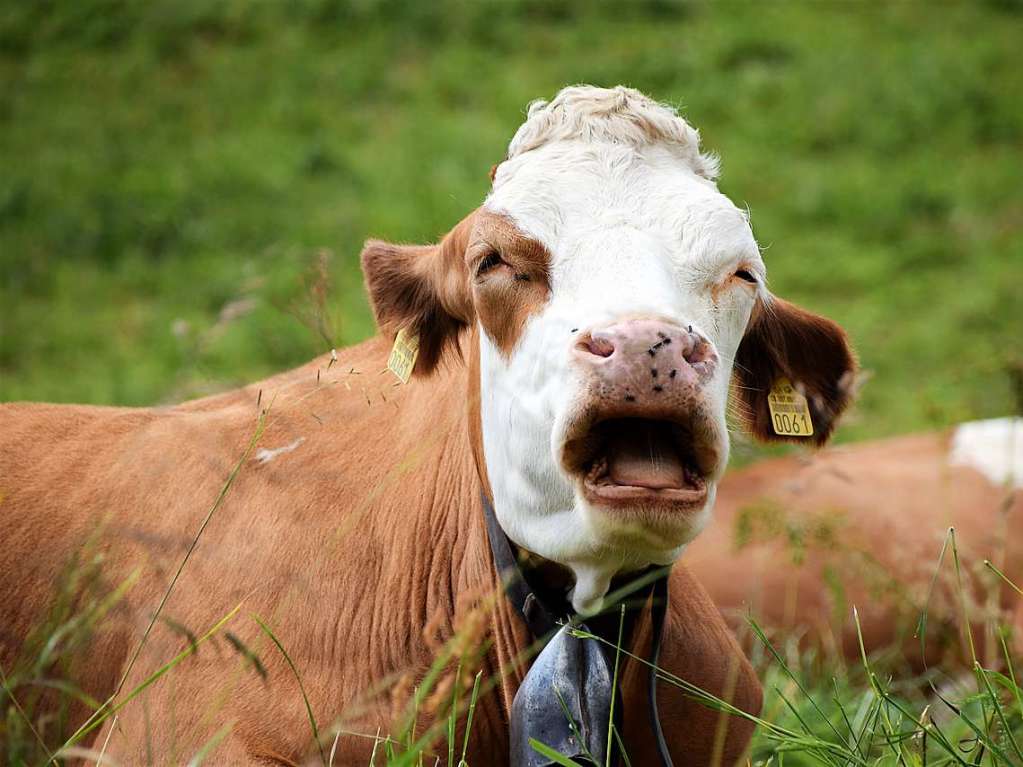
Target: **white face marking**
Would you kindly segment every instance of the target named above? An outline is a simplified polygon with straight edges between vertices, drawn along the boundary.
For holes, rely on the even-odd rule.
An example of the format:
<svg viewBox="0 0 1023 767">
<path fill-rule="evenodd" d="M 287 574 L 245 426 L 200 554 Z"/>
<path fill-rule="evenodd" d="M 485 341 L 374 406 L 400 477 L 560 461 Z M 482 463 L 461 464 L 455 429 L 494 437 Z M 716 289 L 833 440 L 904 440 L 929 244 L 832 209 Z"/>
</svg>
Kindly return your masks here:
<svg viewBox="0 0 1023 767">
<path fill-rule="evenodd" d="M 948 460 L 950 465 L 966 466 L 977 470 L 995 485 L 1016 488 L 1023 487 L 1023 418 L 1008 418 L 1003 418 L 964 423 L 956 428 Z"/>
<path fill-rule="evenodd" d="M 656 143 L 633 145 L 579 138 L 551 142 L 512 157 L 499 166 L 493 190 L 483 207 L 509 217 L 522 232 L 543 244 L 551 254 L 549 302 L 528 320 L 510 356 L 503 354 L 482 330 L 481 337 L 481 406 L 484 450 L 497 516 L 508 537 L 527 549 L 572 568 L 577 580 L 572 602 L 579 611 L 598 609 L 614 573 L 673 562 L 709 519 L 716 486 L 727 459 L 726 402 L 733 359 L 764 278 L 764 268 L 746 216 L 671 147 Z M 656 318 L 700 333 L 712 343 L 721 362 L 702 391 L 702 405 L 716 426 L 717 459 L 707 479 L 707 498 L 702 508 L 654 524 L 649 518 L 609 512 L 585 500 L 578 481 L 563 470 L 561 460 L 567 425 L 586 393 L 586 372 L 573 362 L 572 351 L 580 330 L 599 328 L 629 318 Z M 759 277 L 759 286 L 751 286 L 730 276 L 740 267 Z"/>
</svg>

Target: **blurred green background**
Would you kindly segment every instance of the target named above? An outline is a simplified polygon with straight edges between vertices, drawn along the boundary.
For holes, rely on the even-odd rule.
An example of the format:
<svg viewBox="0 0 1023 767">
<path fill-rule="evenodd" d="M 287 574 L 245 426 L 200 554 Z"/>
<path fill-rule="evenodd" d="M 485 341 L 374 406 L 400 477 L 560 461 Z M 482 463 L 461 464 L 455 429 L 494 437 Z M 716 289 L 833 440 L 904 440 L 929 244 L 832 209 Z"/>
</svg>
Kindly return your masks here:
<svg viewBox="0 0 1023 767">
<path fill-rule="evenodd" d="M 405 241 L 431 241 L 481 201 L 527 102 L 572 83 L 629 84 L 679 106 L 723 160 L 722 190 L 749 209 L 777 293 L 835 318 L 849 330 L 870 377 L 842 438 L 866 438 L 1018 410 L 1023 270 L 1023 6 L 1018 3 L 685 3 L 302 1 L 289 2 L 80 0 L 61 2 L 1 1 L 0 9 L 0 398 L 142 405 L 173 401 L 253 380 L 373 332 L 356 259 L 367 235 Z M 327 273 L 326 321 L 316 328 L 317 272 Z"/>
</svg>

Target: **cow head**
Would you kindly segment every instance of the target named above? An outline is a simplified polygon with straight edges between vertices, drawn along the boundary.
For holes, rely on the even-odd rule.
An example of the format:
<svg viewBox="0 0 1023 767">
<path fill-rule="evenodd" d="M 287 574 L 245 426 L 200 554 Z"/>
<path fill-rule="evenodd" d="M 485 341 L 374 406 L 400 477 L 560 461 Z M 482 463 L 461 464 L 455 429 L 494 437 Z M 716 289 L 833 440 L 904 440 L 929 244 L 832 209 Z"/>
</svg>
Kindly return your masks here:
<svg viewBox="0 0 1023 767">
<path fill-rule="evenodd" d="M 493 188 L 483 204 L 435 246 L 397 246 L 369 241 L 361 258 L 378 324 L 386 334 L 405 327 L 421 337 L 416 375 L 429 375 L 467 327 L 478 333 L 479 417 L 486 474 L 498 519 L 507 535 L 521 547 L 571 568 L 576 579 L 572 602 L 580 611 L 597 607 L 615 573 L 672 562 L 707 522 L 729 449 L 725 415 L 731 386 L 734 409 L 759 439 L 774 439 L 766 398 L 777 379 L 788 378 L 808 397 L 817 445 L 824 441 L 847 402 L 855 363 L 840 327 L 769 294 L 765 269 L 746 214 L 716 189 L 716 160 L 700 152 L 698 133 L 673 111 L 628 88 L 603 89 L 579 86 L 562 90 L 552 102 L 535 102 L 493 175 Z"/>
</svg>

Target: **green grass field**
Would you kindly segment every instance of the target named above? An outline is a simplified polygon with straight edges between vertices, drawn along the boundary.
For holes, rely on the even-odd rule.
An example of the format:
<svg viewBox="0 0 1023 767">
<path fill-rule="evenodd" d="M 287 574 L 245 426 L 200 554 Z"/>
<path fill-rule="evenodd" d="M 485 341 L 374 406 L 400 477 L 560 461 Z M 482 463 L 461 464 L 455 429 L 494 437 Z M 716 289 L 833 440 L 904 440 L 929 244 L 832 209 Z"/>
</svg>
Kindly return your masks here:
<svg viewBox="0 0 1023 767">
<path fill-rule="evenodd" d="M 848 328 L 871 377 L 842 438 L 866 438 L 1007 413 L 1015 407 L 1009 369 L 1020 364 L 1023 191 L 1023 74 L 1018 55 L 1023 19 L 1016 4 L 684 4 L 653 2 L 621 4 L 330 2 L 212 4 L 199 0 L 155 4 L 85 0 L 75 3 L 3 3 L 0 19 L 0 398 L 138 404 L 170 401 L 233 385 L 303 362 L 327 344 L 298 319 L 309 306 L 302 282 L 322 253 L 330 260 L 332 344 L 355 342 L 373 331 L 356 264 L 361 242 L 369 235 L 408 241 L 430 241 L 478 204 L 528 101 L 573 82 L 627 83 L 681 106 L 724 162 L 722 188 L 749 207 L 777 292 L 832 316 Z"/>
<path fill-rule="evenodd" d="M 513 2 L 302 0 L 295 2 L 78 0 L 74 2 L 0 2 L 0 398 L 138 405 L 175 401 L 257 379 L 373 333 L 356 257 L 366 236 L 413 242 L 434 239 L 479 203 L 528 102 L 570 83 L 628 84 L 679 106 L 723 160 L 722 190 L 749 209 L 777 293 L 833 317 L 848 329 L 868 376 L 857 409 L 838 433 L 841 440 L 870 438 L 1018 412 L 1023 395 L 1023 79 L 1023 6 L 1018 2 L 881 3 Z M 761 729 L 753 751 L 758 765 L 1023 764 L 1020 686 L 995 678 L 1002 709 L 991 703 L 978 674 L 952 693 L 964 716 L 943 714 L 952 754 L 884 697 L 891 688 L 918 719 L 926 700 L 913 685 L 792 658 L 806 695 L 770 657 L 761 661 L 769 697 L 764 716 L 796 737 Z M 324 264 L 330 288 L 324 332 L 309 327 L 316 299 L 309 291 Z M 7 737 L 29 737 L 5 703 Z M 819 739 L 840 742 L 845 751 L 819 746 Z M 863 748 L 853 732 L 870 733 Z"/>
</svg>

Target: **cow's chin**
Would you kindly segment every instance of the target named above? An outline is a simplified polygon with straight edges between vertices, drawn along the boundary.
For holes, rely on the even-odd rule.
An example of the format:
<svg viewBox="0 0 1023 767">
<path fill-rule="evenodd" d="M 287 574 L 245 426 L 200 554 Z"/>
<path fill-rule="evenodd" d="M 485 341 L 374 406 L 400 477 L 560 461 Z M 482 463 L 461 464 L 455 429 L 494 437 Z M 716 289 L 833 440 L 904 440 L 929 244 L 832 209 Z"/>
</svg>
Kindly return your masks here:
<svg viewBox="0 0 1023 767">
<path fill-rule="evenodd" d="M 640 578 L 650 567 L 669 566 L 679 559 L 686 547 L 705 527 L 711 518 L 716 487 L 713 483 L 708 483 L 705 503 L 698 509 L 692 508 L 684 515 L 666 513 L 661 503 L 610 508 L 603 504 L 592 504 L 579 495 L 575 511 L 582 526 L 588 533 L 590 550 L 560 560 L 573 572 L 575 583 L 571 597 L 574 609 L 583 615 L 593 614 L 607 607 L 605 600 L 613 578 L 624 578 L 626 583 L 631 573 Z"/>
<path fill-rule="evenodd" d="M 638 576 L 650 567 L 667 566 L 675 562 L 688 544 L 702 531 L 710 519 L 715 497 L 716 482 L 705 482 L 705 500 L 698 509 L 687 500 L 684 513 L 679 514 L 677 505 L 658 498 L 651 503 L 607 504 L 601 498 L 595 503 L 588 500 L 585 486 L 578 480 L 574 496 L 561 510 L 545 514 L 498 516 L 506 534 L 518 545 L 532 554 L 567 567 L 575 578 L 570 600 L 575 610 L 584 615 L 594 614 L 602 609 L 613 578 L 633 573 Z"/>
<path fill-rule="evenodd" d="M 672 563 L 708 523 L 715 495 L 716 480 L 727 457 L 727 440 L 709 408 L 696 408 L 683 414 L 677 411 L 654 412 L 648 409 L 608 410 L 597 407 L 569 420 L 561 445 L 561 467 L 574 487 L 576 512 L 584 519 L 596 550 L 606 552 L 607 559 L 596 557 L 580 569 L 576 562 L 577 589 L 572 600 L 578 610 L 590 611 L 600 607 L 602 585 L 611 575 Z"/>
<path fill-rule="evenodd" d="M 594 496 L 585 484 L 579 491 L 579 507 L 595 537 L 605 546 L 625 553 L 635 569 L 654 564 L 667 564 L 677 558 L 684 546 L 692 541 L 705 527 L 711 516 L 716 487 L 713 482 L 705 481 L 699 493 L 680 501 L 660 495 L 649 497 L 639 493 L 632 499 L 619 497 L 617 492 L 610 503 L 604 495 Z"/>
</svg>

